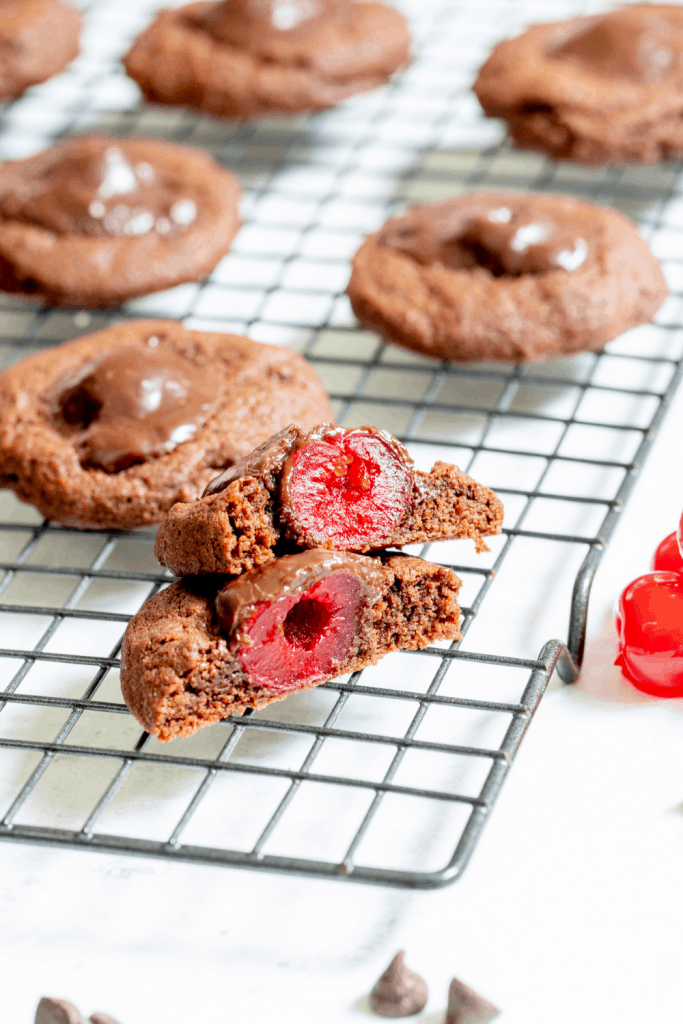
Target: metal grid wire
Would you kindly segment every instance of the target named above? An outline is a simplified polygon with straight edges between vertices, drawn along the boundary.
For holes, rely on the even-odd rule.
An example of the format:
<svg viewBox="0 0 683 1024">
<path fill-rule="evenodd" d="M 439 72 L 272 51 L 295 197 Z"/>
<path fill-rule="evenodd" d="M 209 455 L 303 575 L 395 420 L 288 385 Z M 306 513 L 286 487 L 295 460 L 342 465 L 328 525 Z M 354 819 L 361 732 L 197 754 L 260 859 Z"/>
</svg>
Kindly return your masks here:
<svg viewBox="0 0 683 1024">
<path fill-rule="evenodd" d="M 255 124 L 223 123 L 180 110 L 143 106 L 116 61 L 152 9 L 121 0 L 92 0 L 83 56 L 63 75 L 4 108 L 0 130 L 0 158 L 23 156 L 61 137 L 99 129 L 118 135 L 146 134 L 205 147 L 239 175 L 245 190 L 244 225 L 231 252 L 207 281 L 134 302 L 116 314 L 67 313 L 0 296 L 0 348 L 6 365 L 32 351 L 133 315 L 180 317 L 191 327 L 245 332 L 256 340 L 295 346 L 313 362 L 331 391 L 338 423 L 373 422 L 400 436 L 423 468 L 444 457 L 496 489 L 506 503 L 506 527 L 488 555 L 475 556 L 465 542 L 430 544 L 415 551 L 456 569 L 464 581 L 463 644 L 391 656 L 374 668 L 163 746 L 139 729 L 121 701 L 117 658 L 126 621 L 168 579 L 154 562 L 152 532 L 86 534 L 49 524 L 5 492 L 0 499 L 0 687 L 0 838 L 417 887 L 441 886 L 461 874 L 558 659 L 568 680 L 574 670 L 560 641 L 549 641 L 535 659 L 535 632 L 525 630 L 551 591 L 563 596 L 545 635 L 565 635 L 575 661 L 582 656 L 588 590 L 602 551 L 682 372 L 683 198 L 678 196 L 679 167 L 587 169 L 509 150 L 497 125 L 481 119 L 469 87 L 477 67 L 496 38 L 550 12 L 529 2 L 429 0 L 404 4 L 418 39 L 417 60 L 394 84 L 323 115 Z M 639 221 L 665 266 L 673 292 L 653 325 L 632 331 L 598 352 L 531 366 L 446 365 L 386 345 L 356 327 L 344 295 L 349 259 L 365 234 L 407 203 L 441 198 L 478 187 L 559 192 L 614 205 Z M 553 10 L 559 17 L 588 7 L 569 2 Z"/>
</svg>

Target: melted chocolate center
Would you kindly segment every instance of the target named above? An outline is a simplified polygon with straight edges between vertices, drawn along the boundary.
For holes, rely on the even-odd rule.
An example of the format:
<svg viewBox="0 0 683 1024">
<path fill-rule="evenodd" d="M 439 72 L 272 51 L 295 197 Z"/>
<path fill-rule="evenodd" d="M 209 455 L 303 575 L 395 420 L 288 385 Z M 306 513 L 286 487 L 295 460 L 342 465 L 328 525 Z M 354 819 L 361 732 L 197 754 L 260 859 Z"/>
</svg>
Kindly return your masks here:
<svg viewBox="0 0 683 1024">
<path fill-rule="evenodd" d="M 149 347 L 127 346 L 88 366 L 82 376 L 58 395 L 59 413 L 64 424 L 83 432 L 79 442 L 83 465 L 99 467 L 110 473 L 120 471 L 133 464 L 145 462 L 170 451 L 191 437 L 206 420 L 218 398 L 219 382 L 211 367 L 201 367 L 169 350 L 159 347 L 159 338 L 149 338 Z"/>
<path fill-rule="evenodd" d="M 630 11 L 626 8 L 595 19 L 589 19 L 589 24 L 556 49 L 550 55 L 579 66 L 599 76 L 627 79 L 639 83 L 656 83 L 665 79 L 674 69 L 680 58 L 679 40 L 674 39 L 681 29 L 659 12 L 649 12 L 645 10 Z"/>
<path fill-rule="evenodd" d="M 460 222 L 457 227 L 449 223 L 449 209 L 440 206 L 417 208 L 413 217 L 399 225 L 385 237 L 385 242 L 405 252 L 423 265 L 439 265 L 450 269 L 485 268 L 495 276 L 519 276 L 523 274 L 540 274 L 556 269 L 574 271 L 582 266 L 590 254 L 591 240 L 586 231 L 583 235 L 571 220 L 544 216 L 536 217 L 527 210 L 518 210 L 502 201 L 500 207 L 492 208 Z"/>
<path fill-rule="evenodd" d="M 40 155 L 17 170 L 4 185 L 0 199 L 0 213 L 5 217 L 35 224 L 59 234 L 81 234 L 94 237 L 141 236 L 154 232 L 162 236 L 178 235 L 186 230 L 197 217 L 197 205 L 187 194 L 187 186 L 145 160 L 137 160 L 126 148 L 125 142 L 97 138 L 74 140 Z"/>
<path fill-rule="evenodd" d="M 289 47 L 296 45 L 318 31 L 325 22 L 335 20 L 346 12 L 350 6 L 348 0 L 227 0 L 221 3 L 216 3 L 202 19 L 203 27 L 218 40 L 245 50 L 261 52 L 272 49 L 274 58 L 287 59 Z"/>
<path fill-rule="evenodd" d="M 548 219 L 533 220 L 516 214 L 505 206 L 475 218 L 459 238 L 459 243 L 478 265 L 486 268 L 495 276 L 518 276 L 524 274 L 540 274 L 559 267 L 569 271 L 577 270 L 585 261 L 588 251 L 588 241 L 578 236 L 573 225 Z"/>
</svg>

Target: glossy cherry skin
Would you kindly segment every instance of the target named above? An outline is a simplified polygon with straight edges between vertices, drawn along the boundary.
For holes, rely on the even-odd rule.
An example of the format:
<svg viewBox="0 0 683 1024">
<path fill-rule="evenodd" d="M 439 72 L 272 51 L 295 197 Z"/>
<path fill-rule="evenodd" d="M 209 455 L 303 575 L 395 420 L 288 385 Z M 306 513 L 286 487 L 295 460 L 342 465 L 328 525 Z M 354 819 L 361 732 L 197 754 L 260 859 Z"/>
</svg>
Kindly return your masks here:
<svg viewBox="0 0 683 1024">
<path fill-rule="evenodd" d="M 683 558 L 679 546 L 677 533 L 673 532 L 662 541 L 657 548 L 653 557 L 651 565 L 651 571 L 655 572 L 659 571 L 683 573 Z"/>
<path fill-rule="evenodd" d="M 655 572 L 638 577 L 626 587 L 620 598 L 616 620 L 619 637 L 619 653 L 615 662 L 629 681 L 638 689 L 653 696 L 672 698 L 683 697 L 683 574 L 668 572 Z"/>
</svg>

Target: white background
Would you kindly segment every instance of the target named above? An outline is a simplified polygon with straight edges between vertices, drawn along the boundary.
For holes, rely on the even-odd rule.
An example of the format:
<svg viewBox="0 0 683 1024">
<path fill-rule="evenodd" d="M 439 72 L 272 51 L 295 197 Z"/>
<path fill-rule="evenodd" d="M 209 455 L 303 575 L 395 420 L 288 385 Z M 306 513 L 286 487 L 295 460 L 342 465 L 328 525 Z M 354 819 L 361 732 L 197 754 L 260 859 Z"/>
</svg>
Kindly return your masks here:
<svg viewBox="0 0 683 1024">
<path fill-rule="evenodd" d="M 437 1024 L 454 973 L 502 1008 L 505 1024 L 634 1024 L 682 1021 L 681 946 L 683 843 L 683 702 L 662 702 L 635 695 L 613 667 L 612 605 L 624 584 L 646 570 L 656 544 L 674 528 L 683 506 L 681 452 L 683 393 L 672 408 L 599 571 L 591 601 L 590 638 L 581 685 L 568 689 L 556 688 L 545 696 L 480 844 L 462 880 L 443 891 L 410 893 L 362 886 L 6 844 L 0 846 L 0 1019 L 11 1024 L 29 1024 L 41 994 L 69 998 L 86 1014 L 100 1008 L 126 1024 L 264 1024 L 273 1020 L 310 1024 L 345 1024 L 368 1019 L 363 997 L 399 947 L 429 984 L 431 999 L 421 1021 Z M 542 642 L 564 629 L 567 580 L 557 571 L 557 592 L 527 593 L 522 571 L 501 581 L 495 604 L 511 611 L 504 630 L 523 656 L 535 656 Z M 490 16 L 489 35 L 495 39 L 497 5 L 472 4 L 467 10 Z M 36 148 L 37 138 L 19 135 L 10 156 Z M 561 5 L 523 8 L 529 18 L 552 15 Z M 482 137 L 493 128 L 472 113 L 472 132 Z"/>
</svg>

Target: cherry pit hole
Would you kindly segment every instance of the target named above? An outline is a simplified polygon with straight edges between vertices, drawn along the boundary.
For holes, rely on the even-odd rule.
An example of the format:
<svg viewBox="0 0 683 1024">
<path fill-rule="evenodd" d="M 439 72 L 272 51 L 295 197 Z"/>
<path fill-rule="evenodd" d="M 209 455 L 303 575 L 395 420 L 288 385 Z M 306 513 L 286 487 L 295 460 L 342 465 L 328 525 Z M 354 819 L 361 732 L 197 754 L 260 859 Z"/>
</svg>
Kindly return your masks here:
<svg viewBox="0 0 683 1024">
<path fill-rule="evenodd" d="M 291 646 L 301 648 L 308 651 L 312 650 L 322 639 L 332 616 L 331 610 L 323 603 L 314 599 L 303 598 L 292 607 L 286 616 L 283 623 L 283 630 L 285 638 Z"/>
</svg>

